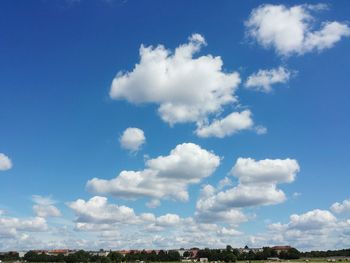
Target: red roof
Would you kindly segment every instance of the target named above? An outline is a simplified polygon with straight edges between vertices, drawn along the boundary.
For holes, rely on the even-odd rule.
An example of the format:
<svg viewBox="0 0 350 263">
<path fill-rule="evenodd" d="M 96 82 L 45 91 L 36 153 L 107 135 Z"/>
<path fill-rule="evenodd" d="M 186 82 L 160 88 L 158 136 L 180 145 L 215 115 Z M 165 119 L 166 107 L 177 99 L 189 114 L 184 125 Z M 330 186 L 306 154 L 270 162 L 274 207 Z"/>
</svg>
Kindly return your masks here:
<svg viewBox="0 0 350 263">
<path fill-rule="evenodd" d="M 277 250 L 288 250 L 292 247 L 290 246 L 275 246 L 273 247 L 272 248 L 272 249 Z"/>
</svg>

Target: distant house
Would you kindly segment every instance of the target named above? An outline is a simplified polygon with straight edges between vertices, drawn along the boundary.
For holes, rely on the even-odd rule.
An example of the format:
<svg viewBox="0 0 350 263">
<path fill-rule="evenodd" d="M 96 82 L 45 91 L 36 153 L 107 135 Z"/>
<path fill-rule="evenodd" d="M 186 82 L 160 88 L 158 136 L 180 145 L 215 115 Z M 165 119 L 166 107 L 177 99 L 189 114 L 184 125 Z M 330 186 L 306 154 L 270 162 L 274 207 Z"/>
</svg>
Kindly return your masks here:
<svg viewBox="0 0 350 263">
<path fill-rule="evenodd" d="M 175 250 L 179 253 L 180 257 L 184 257 L 184 253 L 187 251 L 189 251 L 183 248 L 182 248 L 177 250 Z"/>
<path fill-rule="evenodd" d="M 71 252 L 73 253 L 77 251 L 72 251 L 68 249 L 55 249 L 53 250 L 49 250 L 45 253 L 48 255 L 56 256 L 57 255 L 62 254 L 66 256 L 68 256 Z"/>
<path fill-rule="evenodd" d="M 120 250 L 116 252 L 120 253 L 123 257 L 124 256 L 130 254 L 130 250 Z"/>
<path fill-rule="evenodd" d="M 197 255 L 199 251 L 199 248 L 192 248 L 190 249 L 191 257 L 192 258 L 197 258 Z"/>
<path fill-rule="evenodd" d="M 90 251 L 90 255 L 95 256 L 105 257 L 109 255 L 110 251 L 101 250 L 99 251 Z"/>
<path fill-rule="evenodd" d="M 277 252 L 277 254 L 279 254 L 283 251 L 286 252 L 292 248 L 291 246 L 276 246 L 272 247 L 273 250 Z"/>
<path fill-rule="evenodd" d="M 263 248 L 250 248 L 247 246 L 243 247 L 245 248 L 240 248 L 238 249 L 239 253 L 246 253 L 253 252 L 255 254 L 259 252 L 262 252 L 263 250 Z"/>
</svg>

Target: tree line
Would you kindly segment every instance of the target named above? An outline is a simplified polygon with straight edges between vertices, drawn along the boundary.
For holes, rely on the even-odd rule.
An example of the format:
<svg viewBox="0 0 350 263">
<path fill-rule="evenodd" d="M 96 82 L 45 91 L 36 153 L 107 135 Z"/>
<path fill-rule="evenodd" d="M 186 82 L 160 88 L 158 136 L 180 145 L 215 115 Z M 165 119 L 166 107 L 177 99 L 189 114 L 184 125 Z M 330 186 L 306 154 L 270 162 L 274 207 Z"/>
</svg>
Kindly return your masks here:
<svg viewBox="0 0 350 263">
<path fill-rule="evenodd" d="M 282 251 L 279 253 L 275 250 L 270 247 L 263 247 L 262 250 L 254 253 L 253 251 L 249 251 L 249 253 L 242 253 L 238 254 L 238 260 L 267 260 L 268 258 L 272 258 L 277 257 L 281 259 L 299 259 L 300 257 L 300 253 L 297 249 L 293 248 L 291 248 L 285 251 Z"/>
<path fill-rule="evenodd" d="M 0 261 L 15 261 L 19 259 L 19 254 L 16 252 L 10 252 L 6 253 L 1 253 L 0 256 Z"/>
<path fill-rule="evenodd" d="M 69 263 L 78 262 L 86 263 L 88 262 L 109 263 L 124 262 L 147 261 L 151 261 L 155 262 L 160 261 L 165 261 L 169 262 L 174 261 L 180 261 L 180 254 L 176 251 L 168 251 L 160 250 L 158 254 L 154 251 L 148 254 L 145 250 L 140 252 L 132 252 L 124 256 L 117 252 L 109 252 L 108 256 L 104 256 L 94 255 L 90 253 L 83 250 L 81 250 L 74 253 L 67 255 L 62 254 L 52 255 L 48 255 L 44 253 L 37 253 L 34 251 L 30 251 L 25 254 L 23 259 L 29 262 L 65 262 Z"/>
<path fill-rule="evenodd" d="M 311 258 L 317 258 L 336 257 L 350 257 L 350 249 L 343 249 L 339 250 L 332 250 L 322 251 L 318 251 L 302 252 L 301 255 L 302 257 Z"/>
<path fill-rule="evenodd" d="M 225 250 L 221 249 L 212 249 L 206 248 L 202 250 L 199 250 L 197 253 L 197 258 L 206 258 L 210 261 L 217 261 L 232 262 L 236 262 L 237 258 L 237 254 L 236 256 L 233 251 L 227 248 Z"/>
<path fill-rule="evenodd" d="M 142 251 L 133 251 L 125 256 L 117 252 L 111 252 L 106 256 L 99 256 L 83 250 L 67 255 L 62 254 L 52 255 L 48 255 L 44 253 L 38 253 L 35 251 L 30 251 L 25 254 L 23 259 L 29 262 L 65 262 L 70 263 L 79 262 L 86 263 L 90 262 L 105 263 L 133 262 L 137 261 L 154 262 L 171 262 L 180 261 L 181 257 L 177 250 L 173 250 L 165 251 L 161 249 L 158 253 L 155 251 L 150 252 Z M 192 251 L 186 251 L 183 256 L 185 258 L 206 258 L 211 261 L 235 262 L 238 260 L 242 261 L 259 260 L 265 260 L 272 257 L 277 257 L 281 259 L 297 259 L 301 257 L 306 258 L 348 257 L 350 257 L 350 249 L 334 250 L 321 251 L 299 252 L 296 248 L 291 248 L 286 251 L 282 251 L 279 253 L 275 250 L 269 247 L 264 247 L 262 251 L 254 252 L 252 250 L 247 253 L 242 253 L 237 249 L 235 249 L 228 245 L 225 249 L 211 249 L 207 248 L 203 249 L 199 249 L 196 255 L 190 253 Z M 0 253 L 0 261 L 11 261 L 20 260 L 18 252 L 9 252 L 7 253 Z"/>
</svg>

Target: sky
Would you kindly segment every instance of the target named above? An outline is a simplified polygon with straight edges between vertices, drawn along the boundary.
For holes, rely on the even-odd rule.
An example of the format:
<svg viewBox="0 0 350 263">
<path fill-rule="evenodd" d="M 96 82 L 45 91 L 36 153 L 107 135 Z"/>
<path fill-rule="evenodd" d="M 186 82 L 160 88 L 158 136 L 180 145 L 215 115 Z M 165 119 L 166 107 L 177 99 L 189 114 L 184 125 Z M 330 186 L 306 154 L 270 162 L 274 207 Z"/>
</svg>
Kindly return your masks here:
<svg viewBox="0 0 350 263">
<path fill-rule="evenodd" d="M 302 250 L 350 248 L 350 121 L 349 87 L 350 79 L 350 4 L 348 0 L 330 1 L 212 1 L 58 0 L 16 1 L 5 0 L 0 3 L 0 251 L 59 248 L 84 249 L 154 249 L 204 247 L 218 248 L 223 247 L 290 245 Z"/>
</svg>

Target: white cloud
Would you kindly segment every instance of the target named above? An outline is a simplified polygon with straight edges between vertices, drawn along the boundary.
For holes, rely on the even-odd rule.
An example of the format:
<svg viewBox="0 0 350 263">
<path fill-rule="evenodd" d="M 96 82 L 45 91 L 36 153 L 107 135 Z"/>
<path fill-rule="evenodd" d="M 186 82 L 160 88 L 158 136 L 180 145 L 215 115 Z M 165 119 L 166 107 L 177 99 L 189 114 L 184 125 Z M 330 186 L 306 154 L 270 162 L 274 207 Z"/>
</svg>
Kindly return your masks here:
<svg viewBox="0 0 350 263">
<path fill-rule="evenodd" d="M 292 229 L 305 230 L 320 229 L 326 226 L 332 225 L 332 224 L 336 222 L 336 218 L 333 214 L 326 210 L 314 209 L 316 210 L 309 211 L 305 213 L 300 215 L 296 214 L 291 215 L 290 217 L 290 221 L 288 224 L 288 228 Z"/>
<path fill-rule="evenodd" d="M 116 178 L 109 180 L 95 178 L 87 182 L 87 189 L 95 193 L 112 195 L 118 197 L 133 199 L 140 197 L 148 197 L 159 200 L 159 199 L 168 198 L 184 201 L 188 201 L 188 194 L 187 189 L 188 185 L 199 183 L 202 179 L 211 175 L 220 164 L 220 158 L 214 154 L 193 143 L 178 144 L 167 156 L 160 156 L 156 158 L 147 160 L 145 169 L 140 171 L 122 171 Z"/>
<path fill-rule="evenodd" d="M 293 198 L 299 198 L 302 194 L 299 192 L 294 192 L 292 195 Z"/>
<path fill-rule="evenodd" d="M 170 213 L 166 214 L 157 218 L 156 220 L 156 224 L 160 226 L 174 226 L 180 223 L 181 219 L 177 214 L 168 214 Z"/>
<path fill-rule="evenodd" d="M 45 218 L 37 217 L 26 219 L 21 219 L 13 217 L 0 217 L 0 229 L 4 229 L 8 230 L 6 232 L 17 236 L 17 232 L 38 232 L 45 231 L 47 230 L 47 226 Z"/>
<path fill-rule="evenodd" d="M 279 83 L 287 83 L 289 80 L 291 76 L 291 72 L 287 69 L 283 67 L 279 67 L 275 69 L 265 70 L 260 70 L 256 73 L 253 74 L 249 76 L 245 83 L 245 87 L 248 89 L 265 92 L 266 93 L 268 93 L 272 91 L 272 85 Z"/>
<path fill-rule="evenodd" d="M 58 208 L 52 205 L 47 206 L 39 205 L 34 205 L 33 208 L 34 213 L 35 211 L 36 216 L 41 217 L 47 218 L 48 217 L 57 217 L 61 216 L 61 213 Z"/>
<path fill-rule="evenodd" d="M 76 213 L 78 222 L 89 223 L 102 223 L 109 224 L 107 223 L 126 222 L 129 220 L 134 220 L 136 216 L 133 209 L 125 206 L 120 206 L 112 204 L 108 204 L 107 198 L 98 196 L 96 196 L 87 201 L 81 199 L 77 200 L 68 204 L 69 207 Z"/>
<path fill-rule="evenodd" d="M 154 199 L 150 200 L 150 201 L 146 203 L 146 206 L 150 208 L 155 208 L 159 206 L 160 206 L 161 203 L 160 202 L 158 199 Z"/>
<path fill-rule="evenodd" d="M 350 210 L 350 199 L 346 200 L 345 200 L 341 203 L 337 202 L 335 203 L 331 206 L 331 210 L 336 213 L 340 213 L 349 212 Z"/>
<path fill-rule="evenodd" d="M 201 194 L 196 206 L 197 210 L 195 214 L 195 217 L 198 222 L 203 222 L 207 223 L 214 222 L 227 222 L 231 224 L 238 224 L 244 222 L 248 220 L 246 216 L 237 208 L 226 207 L 225 209 L 217 209 L 214 198 L 218 191 L 217 189 L 210 185 L 205 185 L 201 190 Z"/>
<path fill-rule="evenodd" d="M 218 189 L 220 189 L 220 190 L 226 187 L 231 186 L 233 185 L 232 181 L 229 177 L 225 177 L 225 178 L 219 181 L 218 185 Z"/>
<path fill-rule="evenodd" d="M 110 92 L 110 97 L 114 99 L 125 99 L 132 103 L 154 103 L 159 105 L 158 112 L 163 120 L 172 125 L 176 123 L 195 122 L 204 120 L 210 115 L 221 111 L 223 106 L 236 101 L 234 94 L 240 82 L 240 78 L 238 72 L 226 72 L 222 70 L 223 62 L 221 57 L 214 57 L 210 54 L 197 57 L 193 57 L 206 43 L 204 37 L 198 34 L 193 34 L 189 39 L 188 43 L 180 45 L 173 52 L 160 45 L 153 47 L 152 46 L 146 47 L 141 44 L 140 53 L 140 61 L 131 72 L 119 72 L 113 81 Z"/>
<path fill-rule="evenodd" d="M 228 223 L 233 225 L 237 225 L 243 222 L 244 222 L 248 221 L 248 217 L 241 211 L 238 209 L 233 209 L 227 208 L 226 210 L 220 211 L 212 211 L 208 209 L 203 209 L 199 208 L 197 212 L 195 213 L 195 217 L 198 222 L 211 223 L 220 223 L 218 222 Z"/>
<path fill-rule="evenodd" d="M 245 110 L 241 112 L 234 112 L 225 117 L 221 119 L 214 120 L 211 124 L 207 125 L 208 124 L 201 124 L 197 126 L 196 134 L 200 137 L 215 137 L 222 138 L 236 133 L 240 131 L 252 128 L 253 124 L 254 124 L 252 119 L 250 110 Z"/>
<path fill-rule="evenodd" d="M 0 171 L 3 171 L 11 169 L 13 165 L 12 166 L 12 162 L 9 157 L 2 153 L 0 153 Z"/>
<path fill-rule="evenodd" d="M 121 225 L 127 226 L 129 231 L 136 231 L 143 228 L 147 229 L 147 231 L 162 231 L 166 228 L 177 226 L 181 227 L 181 225 L 185 219 L 176 214 L 167 213 L 158 217 L 151 213 L 142 213 L 137 216 L 132 208 L 125 206 L 120 206 L 108 203 L 107 197 L 96 196 L 87 201 L 80 199 L 67 204 L 74 212 L 77 216 L 76 221 L 76 230 L 81 231 L 93 232 L 100 231 L 114 231 L 118 229 L 122 230 Z"/>
<path fill-rule="evenodd" d="M 235 236 L 241 236 L 242 234 L 242 232 L 238 231 L 235 229 L 223 227 L 224 228 L 220 229 L 218 233 L 222 235 Z"/>
<path fill-rule="evenodd" d="M 132 128 L 130 127 L 125 130 L 120 138 L 120 143 L 122 148 L 129 150 L 133 152 L 137 152 L 143 144 L 144 144 L 146 140 L 143 130 L 142 130 L 138 128 Z"/>
<path fill-rule="evenodd" d="M 268 159 L 257 161 L 251 158 L 238 158 L 236 164 L 231 170 L 231 174 L 239 179 L 240 183 L 247 185 L 254 184 L 269 184 L 286 183 L 290 183 L 294 181 L 296 174 L 300 169 L 298 164 L 296 160 L 292 159 Z"/>
<path fill-rule="evenodd" d="M 56 202 L 57 201 L 53 200 L 51 196 L 32 195 L 32 201 L 37 204 L 45 206 L 47 206 L 55 204 Z"/>
<path fill-rule="evenodd" d="M 267 4 L 260 6 L 252 11 L 249 18 L 245 23 L 248 35 L 255 40 L 265 48 L 274 48 L 278 54 L 286 56 L 294 54 L 300 55 L 308 52 L 319 51 L 333 47 L 341 38 L 350 36 L 350 29 L 347 24 L 334 21 L 332 22 L 323 22 L 318 30 L 313 29 L 316 19 L 312 16 L 312 12 L 319 11 L 321 5 L 299 5 L 288 7 L 284 5 L 275 5 Z"/>
<path fill-rule="evenodd" d="M 244 218 L 240 216 L 238 208 L 253 206 L 270 205 L 281 203 L 286 199 L 284 192 L 277 188 L 277 184 L 293 182 L 298 171 L 299 173 L 299 166 L 296 160 L 290 159 L 273 159 L 275 160 L 268 159 L 257 161 L 250 158 L 238 158 L 230 173 L 238 179 L 238 185 L 223 191 L 221 191 L 209 185 L 203 188 L 201 196 L 197 202 L 197 217 L 203 220 L 210 220 L 215 217 L 219 216 L 223 218 L 239 218 L 243 220 Z"/>
<path fill-rule="evenodd" d="M 267 128 L 263 126 L 259 125 L 258 124 L 255 128 L 255 130 L 258 135 L 262 135 L 267 133 Z"/>
<path fill-rule="evenodd" d="M 349 236 L 350 224 L 350 220 L 339 221 L 331 212 L 326 210 L 314 209 L 315 210 L 308 211 L 302 214 L 294 214 L 290 216 L 289 222 L 283 224 L 279 222 L 268 225 L 267 232 L 259 234 L 257 234 L 251 238 L 251 246 L 262 246 L 267 244 L 271 245 L 286 244 L 292 244 L 296 247 L 308 250 L 323 250 L 332 248 L 336 249 L 339 248 L 347 247 L 350 242 Z"/>
<path fill-rule="evenodd" d="M 153 248 L 171 248 L 175 247 L 204 246 L 208 246 L 214 243 L 220 246 L 228 243 L 232 244 L 235 237 L 241 237 L 242 233 L 234 228 L 232 225 L 228 226 L 223 226 L 215 224 L 201 223 L 196 222 L 193 218 L 181 218 L 179 215 L 170 213 L 156 217 L 153 213 L 144 213 L 135 216 L 131 219 L 107 223 L 98 216 L 89 223 L 85 222 L 81 222 L 78 215 L 76 226 L 76 230 L 87 232 L 93 237 L 97 235 L 94 245 L 109 248 L 121 248 L 125 247 L 142 248 L 148 247 Z M 110 213 L 108 207 L 112 204 L 106 204 L 103 208 L 99 209 L 99 213 Z"/>
<path fill-rule="evenodd" d="M 55 206 L 54 205 L 57 201 L 53 200 L 51 196 L 46 196 L 34 195 L 33 194 L 32 199 L 35 204 L 34 206 L 33 204 L 33 211 L 35 212 L 36 216 L 45 218 L 50 217 L 57 217 L 61 216 L 61 213 L 59 209 Z"/>
</svg>

